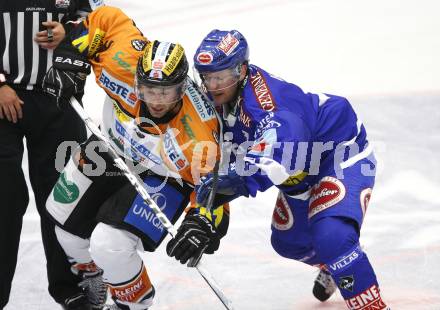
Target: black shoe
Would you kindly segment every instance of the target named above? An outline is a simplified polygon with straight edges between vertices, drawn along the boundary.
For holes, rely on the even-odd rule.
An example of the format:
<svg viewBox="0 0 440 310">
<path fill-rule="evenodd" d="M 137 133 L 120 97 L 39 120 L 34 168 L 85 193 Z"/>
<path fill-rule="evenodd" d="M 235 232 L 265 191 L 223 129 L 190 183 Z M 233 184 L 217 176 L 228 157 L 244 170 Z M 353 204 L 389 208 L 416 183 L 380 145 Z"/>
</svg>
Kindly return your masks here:
<svg viewBox="0 0 440 310">
<path fill-rule="evenodd" d="M 83 293 L 79 293 L 66 299 L 62 305 L 63 309 L 66 310 L 92 310 L 91 304 L 89 302 L 87 296 Z"/>
<path fill-rule="evenodd" d="M 315 280 L 313 290 L 313 294 L 316 298 L 322 302 L 323 302 L 330 298 L 336 290 L 337 288 L 331 276 L 327 271 L 321 270 Z"/>
</svg>

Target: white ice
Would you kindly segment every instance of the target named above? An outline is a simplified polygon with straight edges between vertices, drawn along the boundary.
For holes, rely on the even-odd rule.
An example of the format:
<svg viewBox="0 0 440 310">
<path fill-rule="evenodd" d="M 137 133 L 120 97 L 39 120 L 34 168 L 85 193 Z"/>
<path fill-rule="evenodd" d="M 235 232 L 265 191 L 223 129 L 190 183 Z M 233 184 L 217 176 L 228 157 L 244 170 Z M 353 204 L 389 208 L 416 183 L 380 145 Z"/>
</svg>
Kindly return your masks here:
<svg viewBox="0 0 440 310">
<path fill-rule="evenodd" d="M 158 1 L 108 0 L 107 4 L 118 6 L 130 15 L 148 38 L 181 42 L 191 56 L 203 36 L 213 28 L 236 28 L 245 34 L 251 46 L 251 62 L 310 91 L 319 91 L 348 96 L 365 124 L 370 138 L 374 142 L 381 165 L 372 199 L 363 228 L 361 240 L 376 271 L 385 300 L 394 310 L 440 310 L 440 163 L 436 152 L 440 151 L 440 60 L 440 3 L 436 0 L 375 0 L 365 1 L 333 0 L 225 0 L 221 2 L 210 0 Z M 270 191 L 252 199 L 239 199 L 233 203 L 230 230 L 217 255 L 206 257 L 205 262 L 237 309 L 345 309 L 341 296 L 337 294 L 324 304 L 313 299 L 311 290 L 316 272 L 313 268 L 279 257 L 270 247 L 270 225 L 276 191 Z M 194 270 L 189 269 L 168 258 L 162 245 L 157 252 L 144 254 L 146 264 L 157 291 L 154 309 L 166 310 L 224 309 Z M 4 310 L 35 310 L 60 309 L 48 295 L 44 259 L 39 230 L 39 219 L 32 200 L 25 217 L 18 263 L 9 305 Z M 90 77 L 84 101 L 88 110 L 98 122 L 104 95 Z"/>
</svg>

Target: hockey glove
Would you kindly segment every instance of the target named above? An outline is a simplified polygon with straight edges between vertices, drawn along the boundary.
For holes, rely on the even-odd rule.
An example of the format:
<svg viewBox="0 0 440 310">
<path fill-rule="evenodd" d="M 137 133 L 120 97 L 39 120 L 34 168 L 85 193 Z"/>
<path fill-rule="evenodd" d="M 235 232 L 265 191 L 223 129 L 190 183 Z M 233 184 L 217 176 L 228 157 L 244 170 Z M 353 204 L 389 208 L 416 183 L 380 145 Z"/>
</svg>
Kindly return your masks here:
<svg viewBox="0 0 440 310">
<path fill-rule="evenodd" d="M 91 70 L 91 66 L 87 59 L 76 51 L 73 46 L 66 46 L 66 44 L 61 44 L 54 52 L 53 61 L 53 65 L 45 75 L 42 86 L 45 92 L 55 97 L 58 105 L 60 108 L 64 108 L 69 103 L 69 99 L 74 96 L 79 100 L 83 95 L 86 78 Z"/>
<path fill-rule="evenodd" d="M 191 210 L 187 215 L 180 226 L 177 235 L 173 239 L 168 242 L 166 249 L 168 256 L 174 257 L 183 264 L 188 263 L 188 267 L 195 267 L 198 263 L 203 253 L 212 254 L 219 248 L 220 240 L 221 236 L 217 231 L 213 223 L 205 216 Z"/>
<path fill-rule="evenodd" d="M 228 202 L 240 196 L 249 196 L 249 191 L 246 185 L 245 179 L 241 176 L 236 173 L 235 167 L 231 165 L 232 166 L 228 169 L 228 173 L 224 175 L 219 175 L 217 181 L 217 186 L 216 199 L 213 205 L 217 205 L 226 202 Z M 214 186 L 214 173 L 209 173 L 209 174 L 201 178 L 200 184 L 195 187 L 196 195 L 196 199 L 197 203 L 201 205 L 205 205 L 208 197 Z M 229 196 L 229 199 L 222 199 L 219 201 L 217 196 L 223 196 Z"/>
</svg>

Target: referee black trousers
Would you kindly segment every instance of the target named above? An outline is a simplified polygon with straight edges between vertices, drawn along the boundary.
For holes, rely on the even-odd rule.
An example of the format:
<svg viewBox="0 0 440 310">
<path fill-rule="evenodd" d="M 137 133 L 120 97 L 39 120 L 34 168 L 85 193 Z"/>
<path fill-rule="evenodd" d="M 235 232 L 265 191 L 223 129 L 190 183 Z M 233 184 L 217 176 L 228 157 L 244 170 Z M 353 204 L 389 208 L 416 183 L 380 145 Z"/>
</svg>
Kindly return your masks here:
<svg viewBox="0 0 440 310">
<path fill-rule="evenodd" d="M 70 106 L 66 111 L 60 111 L 53 99 L 42 93 L 35 91 L 17 90 L 17 95 L 24 101 L 23 110 L 23 118 L 15 124 L 5 119 L 0 119 L 0 310 L 6 305 L 9 299 L 12 281 L 15 271 L 23 217 L 29 201 L 28 191 L 22 170 L 23 144 L 24 136 L 27 144 L 30 182 L 35 195 L 36 204 L 41 220 L 41 232 L 47 263 L 46 267 L 50 294 L 57 302 L 61 303 L 68 297 L 80 291 L 77 285 L 79 279 L 72 274 L 65 254 L 58 242 L 54 230 L 54 225 L 48 218 L 45 211 L 45 202 L 60 173 L 55 168 L 55 159 L 58 146 L 62 141 L 70 141 L 83 142 L 86 137 L 86 131 L 83 123 Z M 69 154 L 63 157 L 63 164 L 67 161 Z M 26 294 L 23 292 L 24 299 Z"/>
</svg>

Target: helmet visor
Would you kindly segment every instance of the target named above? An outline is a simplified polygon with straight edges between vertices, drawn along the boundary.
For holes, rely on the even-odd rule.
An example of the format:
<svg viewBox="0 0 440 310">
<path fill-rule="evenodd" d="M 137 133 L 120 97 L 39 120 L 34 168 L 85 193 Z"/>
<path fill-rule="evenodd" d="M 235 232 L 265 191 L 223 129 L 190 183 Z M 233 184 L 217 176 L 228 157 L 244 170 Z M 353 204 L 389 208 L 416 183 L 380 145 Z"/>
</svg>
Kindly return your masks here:
<svg viewBox="0 0 440 310">
<path fill-rule="evenodd" d="M 200 77 L 200 81 L 203 85 L 206 90 L 210 92 L 224 90 L 234 86 L 239 82 L 240 76 L 240 70 L 238 65 L 237 67 L 229 68 L 224 70 L 213 72 L 200 72 L 195 75 Z M 196 73 L 198 71 L 195 69 Z"/>
<path fill-rule="evenodd" d="M 146 103 L 150 103 L 171 104 L 175 103 L 179 101 L 183 98 L 186 84 L 186 79 L 176 85 L 166 86 L 154 85 L 149 83 L 145 83 L 141 82 L 136 79 L 135 84 L 135 92 L 138 99 Z"/>
</svg>

